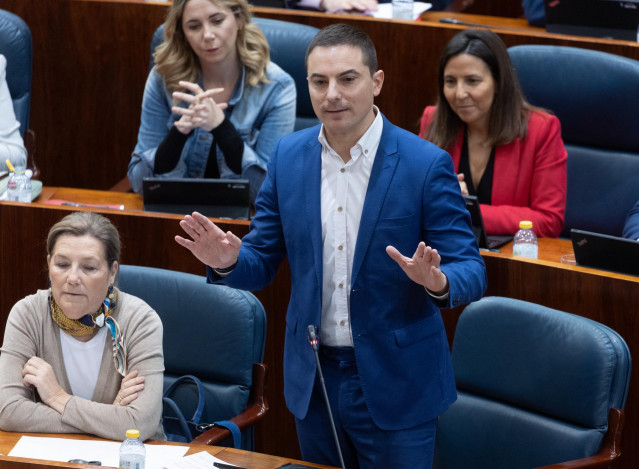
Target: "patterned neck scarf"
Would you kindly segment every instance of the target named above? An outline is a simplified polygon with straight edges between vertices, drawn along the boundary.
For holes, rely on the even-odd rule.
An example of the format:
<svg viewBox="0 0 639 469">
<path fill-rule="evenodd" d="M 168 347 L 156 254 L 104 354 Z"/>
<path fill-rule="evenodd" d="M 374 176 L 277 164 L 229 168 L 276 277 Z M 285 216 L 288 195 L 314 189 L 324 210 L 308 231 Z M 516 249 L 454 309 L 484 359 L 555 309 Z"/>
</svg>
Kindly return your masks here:
<svg viewBox="0 0 639 469">
<path fill-rule="evenodd" d="M 124 338 L 116 321 L 109 313 L 117 305 L 118 290 L 110 286 L 108 294 L 100 308 L 94 314 L 88 314 L 77 320 L 70 319 L 65 315 L 60 306 L 56 303 L 50 290 L 49 295 L 50 313 L 54 322 L 64 331 L 73 336 L 79 336 L 88 335 L 92 333 L 96 327 L 102 328 L 106 323 L 112 339 L 113 362 L 115 370 L 124 378 L 127 373 L 127 353 Z"/>
<path fill-rule="evenodd" d="M 101 328 L 104 324 L 104 319 L 115 306 L 117 301 L 118 290 L 111 286 L 107 297 L 95 313 L 88 314 L 77 320 L 68 318 L 64 313 L 61 308 L 56 302 L 50 290 L 49 297 L 50 313 L 53 320 L 63 331 L 73 336 L 82 336 L 92 334 L 96 326 Z"/>
</svg>

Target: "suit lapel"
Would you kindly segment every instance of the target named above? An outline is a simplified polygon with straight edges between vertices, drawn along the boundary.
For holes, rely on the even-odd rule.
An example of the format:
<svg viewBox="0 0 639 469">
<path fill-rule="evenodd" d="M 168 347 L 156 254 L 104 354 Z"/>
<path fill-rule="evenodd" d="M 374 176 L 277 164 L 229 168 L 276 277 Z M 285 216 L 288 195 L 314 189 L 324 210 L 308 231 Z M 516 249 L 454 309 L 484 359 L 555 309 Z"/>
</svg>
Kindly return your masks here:
<svg viewBox="0 0 639 469">
<path fill-rule="evenodd" d="M 397 138 L 393 130 L 394 126 L 384 117 L 384 125 L 380 142 L 371 173 L 364 203 L 354 255 L 351 279 L 351 286 L 354 284 L 371 240 L 381 209 L 392 180 L 399 158 L 397 147 Z"/>
<path fill-rule="evenodd" d="M 321 146 L 316 136 L 303 146 L 302 182 L 303 186 L 302 191 L 304 195 L 305 203 L 305 207 L 304 214 L 300 214 L 300 218 L 308 228 L 310 234 L 318 286 L 322 286 L 322 268 L 323 262 L 321 217 Z"/>
</svg>

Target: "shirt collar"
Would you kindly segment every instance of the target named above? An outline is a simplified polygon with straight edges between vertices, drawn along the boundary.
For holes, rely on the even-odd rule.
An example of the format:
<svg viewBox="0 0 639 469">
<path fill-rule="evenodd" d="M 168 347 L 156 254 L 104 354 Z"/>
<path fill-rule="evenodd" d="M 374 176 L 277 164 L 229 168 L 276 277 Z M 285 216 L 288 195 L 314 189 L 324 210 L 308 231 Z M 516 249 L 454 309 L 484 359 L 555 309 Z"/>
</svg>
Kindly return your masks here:
<svg viewBox="0 0 639 469">
<path fill-rule="evenodd" d="M 236 84 L 232 94 L 228 102 L 229 107 L 234 106 L 239 102 L 243 95 L 244 88 L 245 82 L 246 68 L 242 65 L 241 73 L 239 78 Z"/>
<path fill-rule="evenodd" d="M 380 112 L 376 105 L 372 105 L 376 116 L 373 122 L 362 136 L 351 149 L 352 150 L 358 147 L 365 158 L 374 157 L 373 153 L 370 149 L 377 147 L 381 138 L 383 127 L 383 120 Z M 318 136 L 318 140 L 325 149 L 332 149 L 325 136 L 324 125 L 322 124 L 320 132 Z"/>
</svg>

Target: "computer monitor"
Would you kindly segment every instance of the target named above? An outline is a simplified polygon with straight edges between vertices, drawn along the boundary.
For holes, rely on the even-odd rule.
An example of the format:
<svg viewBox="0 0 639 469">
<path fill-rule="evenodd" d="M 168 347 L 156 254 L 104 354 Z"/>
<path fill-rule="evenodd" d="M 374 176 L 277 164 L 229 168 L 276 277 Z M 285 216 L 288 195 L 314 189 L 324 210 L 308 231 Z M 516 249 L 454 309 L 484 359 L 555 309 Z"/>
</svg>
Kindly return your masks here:
<svg viewBox="0 0 639 469">
<path fill-rule="evenodd" d="M 634 275 L 639 275 L 639 241 L 616 237 L 608 235 L 575 229 L 571 229 L 571 238 L 576 260 L 579 265 L 617 272 Z"/>
<path fill-rule="evenodd" d="M 494 235 L 488 236 L 486 233 L 478 199 L 476 196 L 464 196 L 466 207 L 470 213 L 471 217 L 472 230 L 476 237 L 480 249 L 489 249 L 493 250 L 507 243 L 513 239 L 513 236 L 507 235 L 498 236 Z"/>
<path fill-rule="evenodd" d="M 639 13 L 639 0 L 544 0 L 546 17 L 546 28 L 548 32 L 574 35 L 638 41 Z"/>
<path fill-rule="evenodd" d="M 154 178 L 143 178 L 143 196 L 144 210 L 148 211 L 179 214 L 189 214 L 195 210 L 208 217 L 248 220 L 250 215 L 249 188 L 249 181 L 244 179 L 201 179 L 179 178 Z"/>
</svg>

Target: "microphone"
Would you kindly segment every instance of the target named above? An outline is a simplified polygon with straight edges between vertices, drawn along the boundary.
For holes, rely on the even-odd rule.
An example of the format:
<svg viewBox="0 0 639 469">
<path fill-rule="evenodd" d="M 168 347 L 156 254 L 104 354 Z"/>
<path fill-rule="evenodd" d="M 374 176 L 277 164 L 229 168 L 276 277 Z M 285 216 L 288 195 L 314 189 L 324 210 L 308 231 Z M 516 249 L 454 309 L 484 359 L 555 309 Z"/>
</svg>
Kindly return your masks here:
<svg viewBox="0 0 639 469">
<path fill-rule="evenodd" d="M 345 466 L 337 433 L 334 422 L 329 401 L 321 367 L 318 351 L 318 347 L 319 341 L 317 335 L 317 328 L 313 325 L 308 325 L 308 336 L 309 342 L 314 352 L 316 361 L 318 374 L 320 379 L 320 382 L 326 405 L 330 423 L 338 454 L 341 466 L 342 469 L 345 469 Z"/>
</svg>

